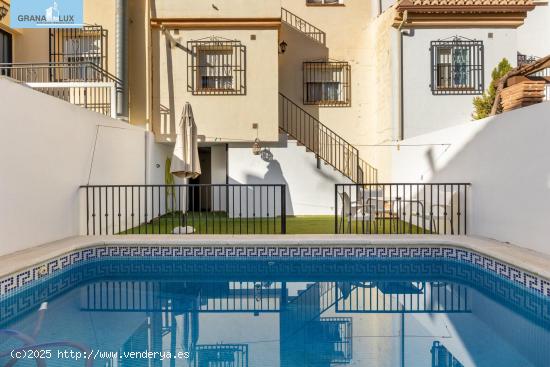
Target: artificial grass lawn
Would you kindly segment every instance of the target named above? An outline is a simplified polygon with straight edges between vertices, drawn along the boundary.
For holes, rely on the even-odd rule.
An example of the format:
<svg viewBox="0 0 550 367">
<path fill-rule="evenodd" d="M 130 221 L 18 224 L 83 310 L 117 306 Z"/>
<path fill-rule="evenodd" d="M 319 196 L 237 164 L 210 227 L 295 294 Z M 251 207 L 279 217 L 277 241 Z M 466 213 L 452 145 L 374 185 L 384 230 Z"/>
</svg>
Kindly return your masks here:
<svg viewBox="0 0 550 367">
<path fill-rule="evenodd" d="M 154 219 L 150 222 L 128 230 L 120 234 L 171 234 L 175 227 L 188 225 L 194 227 L 197 234 L 279 234 L 281 227 L 281 218 L 251 218 L 247 219 L 231 218 L 222 213 L 204 213 L 193 212 L 180 217 L 180 213 L 170 213 Z M 340 232 L 351 233 L 378 233 L 382 234 L 399 233 L 423 233 L 423 229 L 396 219 L 386 219 L 373 222 L 365 222 L 354 220 L 350 223 L 344 222 L 343 227 L 340 221 Z M 334 215 L 316 215 L 314 216 L 286 216 L 286 234 L 335 234 Z"/>
</svg>

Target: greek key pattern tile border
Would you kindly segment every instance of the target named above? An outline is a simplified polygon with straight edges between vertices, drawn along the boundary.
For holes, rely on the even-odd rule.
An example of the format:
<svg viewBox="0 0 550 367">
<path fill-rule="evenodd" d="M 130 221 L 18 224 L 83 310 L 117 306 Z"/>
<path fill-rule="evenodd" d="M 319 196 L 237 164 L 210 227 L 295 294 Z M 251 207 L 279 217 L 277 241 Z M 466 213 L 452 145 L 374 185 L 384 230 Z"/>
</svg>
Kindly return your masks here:
<svg viewBox="0 0 550 367">
<path fill-rule="evenodd" d="M 9 294 L 56 275 L 59 271 L 66 270 L 81 263 L 111 258 L 173 258 L 212 259 L 322 259 L 326 258 L 337 259 L 429 259 L 447 259 L 471 264 L 498 276 L 507 279 L 545 296 L 550 297 L 550 281 L 539 277 L 494 259 L 469 250 L 451 247 L 415 247 L 381 246 L 377 247 L 365 246 L 270 246 L 266 245 L 248 246 L 178 246 L 169 245 L 131 246 L 106 245 L 81 249 L 0 279 L 0 297 L 10 296 Z"/>
</svg>

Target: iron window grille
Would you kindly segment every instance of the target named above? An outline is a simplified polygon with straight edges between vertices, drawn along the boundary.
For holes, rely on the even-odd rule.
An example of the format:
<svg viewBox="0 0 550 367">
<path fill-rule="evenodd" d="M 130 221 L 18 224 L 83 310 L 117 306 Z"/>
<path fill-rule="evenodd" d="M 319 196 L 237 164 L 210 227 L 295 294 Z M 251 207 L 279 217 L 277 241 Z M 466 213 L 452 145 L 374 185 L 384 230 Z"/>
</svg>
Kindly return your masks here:
<svg viewBox="0 0 550 367">
<path fill-rule="evenodd" d="M 448 39 L 432 41 L 430 49 L 431 57 L 431 90 L 434 95 L 471 95 L 482 94 L 484 89 L 484 50 L 482 41 L 466 39 L 461 37 L 456 36 Z"/>
<path fill-rule="evenodd" d="M 303 63 L 303 103 L 306 105 L 313 105 L 339 107 L 347 107 L 351 105 L 351 67 L 349 63 L 338 61 L 309 61 Z"/>
<path fill-rule="evenodd" d="M 208 366 L 209 367 L 224 367 L 228 366 L 235 367 L 248 367 L 248 344 L 212 344 L 210 345 L 196 345 L 195 351 L 196 355 L 193 366 L 198 367 Z"/>
<path fill-rule="evenodd" d="M 97 73 L 87 66 L 92 64 L 104 70 L 107 70 L 107 56 L 106 49 L 108 32 L 99 25 L 87 25 L 80 28 L 53 28 L 49 30 L 49 59 L 50 63 L 68 63 L 74 66 L 61 70 L 57 70 L 56 73 L 63 73 L 63 75 L 56 75 L 54 79 L 92 81 Z"/>
<path fill-rule="evenodd" d="M 246 46 L 242 45 L 240 41 L 236 40 L 229 40 L 217 37 L 211 37 L 205 39 L 190 41 L 187 44 L 188 52 L 188 71 L 187 76 L 188 90 L 194 95 L 246 95 Z"/>
</svg>

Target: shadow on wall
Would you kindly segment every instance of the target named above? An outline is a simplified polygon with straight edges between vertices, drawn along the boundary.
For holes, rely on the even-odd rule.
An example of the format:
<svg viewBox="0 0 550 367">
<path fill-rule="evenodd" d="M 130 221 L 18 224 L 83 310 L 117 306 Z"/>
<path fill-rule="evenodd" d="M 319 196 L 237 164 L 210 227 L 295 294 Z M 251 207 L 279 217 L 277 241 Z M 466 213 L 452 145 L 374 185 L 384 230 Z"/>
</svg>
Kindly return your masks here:
<svg viewBox="0 0 550 367">
<path fill-rule="evenodd" d="M 415 173 L 409 169 L 410 178 L 396 171 L 399 180 L 409 179 L 418 180 L 423 171 L 426 176 L 431 176 L 428 182 L 472 182 L 470 201 L 469 233 L 513 243 L 550 254 L 547 244 L 548 234 L 547 228 L 550 218 L 550 166 L 547 161 L 550 156 L 550 125 L 547 120 L 550 113 L 550 101 L 539 104 L 505 113 L 482 120 L 466 123 L 458 126 L 404 141 L 403 145 L 409 144 L 423 145 L 443 142 L 450 143 L 450 147 L 438 152 L 434 148 L 431 159 L 427 148 L 416 149 L 403 149 L 396 155 L 397 167 L 407 172 L 408 167 L 415 167 Z"/>
<path fill-rule="evenodd" d="M 285 54 L 279 54 L 279 84 L 280 92 L 302 107 L 310 114 L 318 119 L 319 117 L 319 106 L 315 105 L 303 105 L 304 98 L 303 93 L 304 86 L 302 77 L 288 77 L 292 75 L 297 76 L 302 76 L 303 72 L 303 62 L 329 58 L 329 49 L 321 43 L 317 42 L 303 33 L 292 27 L 287 24 L 283 23 L 281 29 L 280 41 L 284 41 L 288 44 Z"/>
<path fill-rule="evenodd" d="M 285 194 L 286 192 L 286 215 L 294 215 L 294 210 L 288 182 L 284 176 L 281 165 L 278 160 L 274 159 L 272 153 L 265 148 L 257 159 L 261 159 L 268 163 L 266 167 L 267 171 L 263 177 L 255 175 L 247 174 L 245 177 L 246 184 L 282 184 L 286 185 Z M 230 177 L 229 178 L 229 184 L 240 184 L 242 183 Z"/>
</svg>

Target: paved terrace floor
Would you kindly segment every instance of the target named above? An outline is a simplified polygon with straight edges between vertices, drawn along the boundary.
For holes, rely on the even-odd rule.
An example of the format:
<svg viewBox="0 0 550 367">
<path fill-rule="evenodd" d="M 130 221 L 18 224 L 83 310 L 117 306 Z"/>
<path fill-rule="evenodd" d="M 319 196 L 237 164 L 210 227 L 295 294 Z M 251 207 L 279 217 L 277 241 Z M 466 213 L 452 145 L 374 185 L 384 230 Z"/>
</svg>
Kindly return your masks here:
<svg viewBox="0 0 550 367">
<path fill-rule="evenodd" d="M 78 249 L 92 246 L 111 245 L 200 245 L 252 246 L 257 245 L 282 246 L 294 246 L 317 245 L 321 244 L 329 246 L 412 246 L 450 246 L 472 250 L 550 280 L 550 255 L 543 254 L 518 246 L 493 240 L 469 236 L 421 235 L 270 235 L 159 235 L 116 235 L 114 236 L 81 236 L 71 237 L 7 255 L 0 256 L 0 278 L 10 274 Z"/>
</svg>

